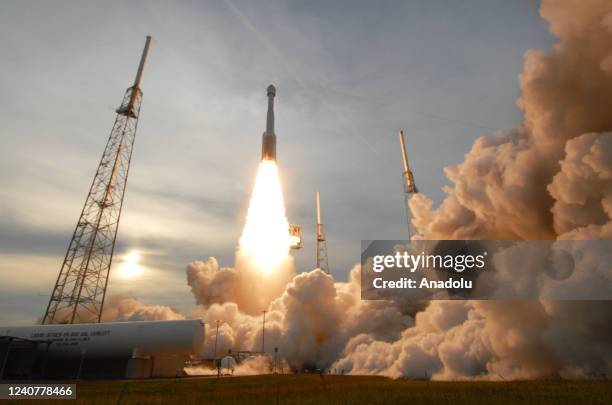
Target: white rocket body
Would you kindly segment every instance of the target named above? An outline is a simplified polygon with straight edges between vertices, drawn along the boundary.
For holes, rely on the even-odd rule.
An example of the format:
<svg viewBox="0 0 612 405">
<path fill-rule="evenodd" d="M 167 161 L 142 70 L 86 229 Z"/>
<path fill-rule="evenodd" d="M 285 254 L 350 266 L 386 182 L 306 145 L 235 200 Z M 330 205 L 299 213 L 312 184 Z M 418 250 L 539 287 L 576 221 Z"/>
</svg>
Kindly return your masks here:
<svg viewBox="0 0 612 405">
<path fill-rule="evenodd" d="M 276 92 L 276 88 L 272 85 L 267 87 L 268 106 L 266 126 L 266 130 L 263 134 L 262 139 L 262 160 L 267 160 L 276 161 L 276 137 L 274 131 L 274 99 Z"/>
</svg>

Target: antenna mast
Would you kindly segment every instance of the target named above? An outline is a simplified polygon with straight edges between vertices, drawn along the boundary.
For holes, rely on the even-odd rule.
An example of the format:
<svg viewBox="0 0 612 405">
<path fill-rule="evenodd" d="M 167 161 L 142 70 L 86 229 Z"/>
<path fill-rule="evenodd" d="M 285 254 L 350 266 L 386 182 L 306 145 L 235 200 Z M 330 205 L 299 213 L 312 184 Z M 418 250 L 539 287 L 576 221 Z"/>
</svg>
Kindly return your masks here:
<svg viewBox="0 0 612 405">
<path fill-rule="evenodd" d="M 403 130 L 399 130 L 399 134 L 400 146 L 402 155 L 403 165 L 403 174 L 404 196 L 404 200 L 406 209 L 408 232 L 408 240 L 411 240 L 412 234 L 411 230 L 412 226 L 412 217 L 410 208 L 409 201 L 412 195 L 418 193 L 418 190 L 414 181 L 414 177 L 412 172 L 409 166 L 405 144 L 404 138 L 404 134 Z"/>
<path fill-rule="evenodd" d="M 326 240 L 324 230 L 324 226 L 321 220 L 320 194 L 317 190 L 316 195 L 317 219 L 317 225 L 316 223 L 317 231 L 317 267 L 329 275 L 329 270 L 327 252 Z"/>
<path fill-rule="evenodd" d="M 142 98 L 140 84 L 151 38 L 147 36 L 134 84 L 126 90 L 120 107 L 116 110 L 117 115 L 104 151 L 71 240 L 42 321 L 43 324 L 100 322 L 102 314 L 119 221 L 125 192 Z"/>
</svg>

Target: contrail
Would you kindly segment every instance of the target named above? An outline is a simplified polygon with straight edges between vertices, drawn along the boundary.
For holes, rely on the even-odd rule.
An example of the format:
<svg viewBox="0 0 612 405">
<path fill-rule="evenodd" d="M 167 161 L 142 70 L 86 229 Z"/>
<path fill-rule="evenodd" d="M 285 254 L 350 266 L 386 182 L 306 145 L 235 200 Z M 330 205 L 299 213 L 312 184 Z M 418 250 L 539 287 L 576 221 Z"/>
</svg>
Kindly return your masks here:
<svg viewBox="0 0 612 405">
<path fill-rule="evenodd" d="M 253 32 L 256 36 L 271 53 L 273 53 L 276 58 L 281 61 L 283 65 L 292 78 L 305 90 L 310 93 L 311 91 L 306 85 L 298 73 L 289 62 L 282 52 L 260 31 L 254 26 L 247 16 L 243 13 L 229 0 L 224 0 L 232 12 L 246 28 Z"/>
<path fill-rule="evenodd" d="M 308 86 L 281 51 L 260 31 L 256 28 L 246 15 L 239 10 L 232 2 L 231 0 L 224 0 L 232 12 L 246 28 L 255 34 L 256 36 L 263 44 L 282 64 L 294 81 L 298 83 L 299 86 L 314 98 L 317 94 Z M 358 136 L 367 147 L 375 153 L 380 155 L 380 152 L 361 134 L 357 133 Z M 336 116 L 342 116 L 341 114 Z"/>
</svg>

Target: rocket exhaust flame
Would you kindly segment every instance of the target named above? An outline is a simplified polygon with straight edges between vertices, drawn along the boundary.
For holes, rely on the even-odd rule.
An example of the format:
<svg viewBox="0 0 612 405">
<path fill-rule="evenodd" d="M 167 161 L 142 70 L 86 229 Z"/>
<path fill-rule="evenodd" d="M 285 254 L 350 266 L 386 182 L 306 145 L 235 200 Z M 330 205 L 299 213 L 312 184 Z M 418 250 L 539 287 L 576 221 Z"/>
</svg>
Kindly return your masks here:
<svg viewBox="0 0 612 405">
<path fill-rule="evenodd" d="M 280 267 L 286 259 L 291 245 L 295 242 L 289 231 L 289 224 L 287 220 L 278 170 L 276 163 L 276 138 L 274 132 L 274 98 L 276 94 L 275 86 L 271 85 L 267 87 L 268 106 L 265 131 L 262 138 L 262 160 L 260 164 L 249 206 L 246 223 L 240 241 L 240 252 L 249 259 L 261 273 L 269 273 Z"/>
<path fill-rule="evenodd" d="M 241 253 L 248 257 L 261 273 L 270 273 L 282 265 L 288 255 L 291 243 L 288 221 L 286 217 L 283 197 L 277 165 L 273 160 L 263 160 L 260 164 L 249 206 L 246 223 L 241 236 L 239 246 Z"/>
</svg>

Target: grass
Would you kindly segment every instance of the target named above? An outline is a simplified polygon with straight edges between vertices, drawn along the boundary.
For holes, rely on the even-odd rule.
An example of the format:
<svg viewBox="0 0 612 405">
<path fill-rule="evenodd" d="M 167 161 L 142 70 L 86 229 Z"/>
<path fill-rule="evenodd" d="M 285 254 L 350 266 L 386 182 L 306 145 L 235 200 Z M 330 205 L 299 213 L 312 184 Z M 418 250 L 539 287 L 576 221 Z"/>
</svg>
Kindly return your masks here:
<svg viewBox="0 0 612 405">
<path fill-rule="evenodd" d="M 438 382 L 387 379 L 383 377 L 339 376 L 302 375 L 269 375 L 242 377 L 169 379 L 165 380 L 103 381 L 80 381 L 77 386 L 77 403 L 88 404 L 116 404 L 123 390 L 121 404 L 159 404 L 178 403 L 182 405 L 207 403 L 222 404 L 288 404 L 292 405 L 311 404 L 399 404 L 403 403 L 418 404 L 472 404 L 513 403 L 542 405 L 549 404 L 612 404 L 612 380 L 585 380 L 581 381 L 547 380 L 508 382 Z M 13 402 L 21 404 L 29 403 L 42 404 L 56 401 L 41 400 L 29 401 L 21 400 Z"/>
</svg>

